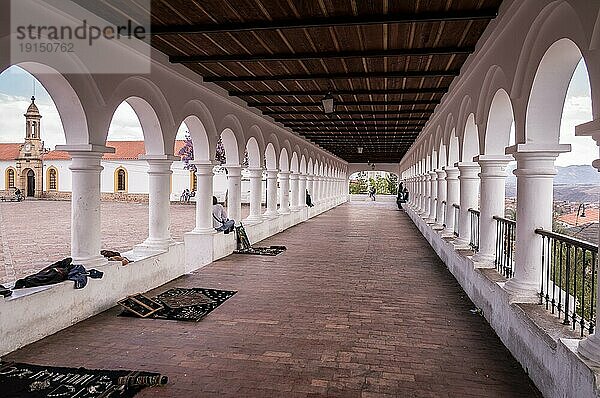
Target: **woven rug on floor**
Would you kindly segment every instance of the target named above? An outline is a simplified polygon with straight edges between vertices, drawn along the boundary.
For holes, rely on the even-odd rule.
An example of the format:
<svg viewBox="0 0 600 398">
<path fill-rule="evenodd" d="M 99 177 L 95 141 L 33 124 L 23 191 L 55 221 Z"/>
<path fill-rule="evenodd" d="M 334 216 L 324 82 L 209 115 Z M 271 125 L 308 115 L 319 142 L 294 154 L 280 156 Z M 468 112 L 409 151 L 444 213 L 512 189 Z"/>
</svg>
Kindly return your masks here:
<svg viewBox="0 0 600 398">
<path fill-rule="evenodd" d="M 232 291 L 202 288 L 173 288 L 152 298 L 154 300 L 163 304 L 165 308 L 148 317 L 151 319 L 158 319 L 175 320 L 197 322 L 199 321 L 236 293 L 236 291 Z M 125 310 L 118 315 L 125 316 L 136 316 Z"/>
<path fill-rule="evenodd" d="M 261 255 L 270 256 L 275 256 L 281 253 L 286 250 L 286 246 L 271 246 L 269 247 L 252 247 L 248 249 L 242 249 L 234 250 L 234 253 L 239 254 Z"/>
<path fill-rule="evenodd" d="M 117 398 L 130 398 L 134 396 L 149 384 L 157 383 L 161 376 L 157 373 L 123 370 L 92 370 L 84 368 L 78 368 L 47 366 L 19 363 L 7 362 L 0 364 L 0 396 L 4 398 L 52 398 L 56 397 L 67 398 Z"/>
</svg>

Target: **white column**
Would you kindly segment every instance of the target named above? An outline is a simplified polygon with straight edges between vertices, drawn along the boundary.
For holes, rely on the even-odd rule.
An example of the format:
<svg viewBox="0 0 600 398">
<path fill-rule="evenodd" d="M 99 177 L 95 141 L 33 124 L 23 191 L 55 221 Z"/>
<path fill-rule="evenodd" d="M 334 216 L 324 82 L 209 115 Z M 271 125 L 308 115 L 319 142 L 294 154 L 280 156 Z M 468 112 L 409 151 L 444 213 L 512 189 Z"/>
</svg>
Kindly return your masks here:
<svg viewBox="0 0 600 398">
<path fill-rule="evenodd" d="M 267 208 L 264 216 L 270 219 L 278 217 L 277 204 L 277 182 L 278 170 L 267 170 Z"/>
<path fill-rule="evenodd" d="M 422 201 L 421 214 L 422 218 L 426 218 L 429 217 L 429 211 L 428 207 L 429 205 L 430 183 L 430 177 L 428 173 L 424 173 L 422 177 L 421 187 L 422 198 L 421 203 Z"/>
<path fill-rule="evenodd" d="M 542 237 L 535 233 L 535 229 L 542 228 L 552 232 L 553 192 L 553 179 L 556 172 L 554 161 L 560 153 L 570 151 L 570 145 L 539 146 L 534 144 L 518 144 L 508 149 L 517 161 L 517 169 L 513 172 L 517 177 L 517 220 L 516 227 L 514 277 L 505 284 L 505 289 L 514 296 L 512 300 L 526 302 L 537 302 L 541 279 L 541 269 Z"/>
<path fill-rule="evenodd" d="M 457 244 L 468 247 L 471 237 L 470 219 L 469 208 L 478 208 L 479 190 L 480 183 L 479 176 L 480 169 L 479 164 L 472 162 L 462 162 L 454 164 L 458 167 L 460 173 L 459 178 L 460 190 L 459 230 L 459 237 L 456 241 Z"/>
<path fill-rule="evenodd" d="M 453 234 L 454 230 L 454 225 L 455 219 L 454 214 L 455 208 L 454 210 L 453 204 L 459 205 L 460 198 L 459 193 L 459 183 L 458 178 L 459 172 L 458 168 L 454 167 L 445 167 L 446 175 L 447 192 L 446 207 L 446 214 L 444 222 L 446 226 L 444 233 Z"/>
<path fill-rule="evenodd" d="M 305 174 L 300 174 L 299 177 L 298 204 L 301 209 L 302 208 L 306 207 L 306 202 L 307 180 L 307 175 Z"/>
<path fill-rule="evenodd" d="M 317 175 L 315 175 L 314 180 L 314 195 L 313 202 L 316 204 L 320 204 L 321 198 L 321 176 Z"/>
<path fill-rule="evenodd" d="M 237 225 L 241 220 L 241 166 L 237 165 L 225 165 L 227 172 L 228 191 L 227 210 L 228 219 L 235 220 Z"/>
<path fill-rule="evenodd" d="M 289 199 L 289 181 L 290 171 L 279 171 L 280 195 L 280 205 L 279 214 L 290 214 Z"/>
<path fill-rule="evenodd" d="M 429 223 L 435 222 L 436 212 L 436 203 L 435 199 L 437 198 L 437 173 L 434 171 L 429 171 L 429 186 L 430 184 L 429 193 L 429 210 L 428 217 L 426 221 Z"/>
<path fill-rule="evenodd" d="M 106 264 L 107 260 L 100 255 L 101 245 L 101 212 L 100 175 L 103 168 L 101 164 L 102 152 L 68 151 L 72 160 L 70 166 L 72 181 L 71 218 L 71 255 L 74 263 L 90 267 Z"/>
<path fill-rule="evenodd" d="M 447 192 L 446 185 L 446 172 L 442 169 L 438 169 L 440 170 L 436 170 L 437 176 L 437 201 L 436 218 L 436 222 L 435 227 L 441 229 L 445 227 L 443 225 L 445 221 L 444 213 L 447 208 L 443 202 L 446 201 L 446 196 Z"/>
<path fill-rule="evenodd" d="M 505 213 L 505 192 L 506 168 L 509 162 L 513 160 L 512 156 L 502 155 L 481 155 L 473 158 L 480 165 L 481 171 L 479 175 L 481 183 L 480 188 L 480 208 L 479 237 L 479 247 L 478 252 L 473 258 L 474 261 L 483 262 L 485 267 L 494 267 L 493 263 L 495 256 L 497 222 L 492 217 L 497 216 L 504 217 Z"/>
<path fill-rule="evenodd" d="M 299 187 L 299 174 L 296 172 L 292 172 L 290 175 L 290 191 L 291 210 L 293 211 L 297 211 L 299 207 L 298 208 L 299 199 L 298 201 Z"/>
<path fill-rule="evenodd" d="M 307 189 L 311 197 L 311 199 L 313 202 L 315 201 L 313 189 L 314 181 L 314 175 L 310 174 L 309 173 L 306 177 Z"/>
<path fill-rule="evenodd" d="M 596 328 L 593 334 L 580 341 L 578 347 L 578 352 L 585 357 L 599 364 L 600 364 L 600 333 L 598 327 L 598 322 L 596 322 Z M 596 142 L 599 147 L 600 145 L 600 118 L 576 127 L 576 136 L 591 136 Z M 596 282 L 596 287 L 597 299 L 595 305 L 595 314 L 597 314 L 600 307 L 600 286 Z M 600 172 L 600 159 L 597 159 L 593 162 L 593 166 Z M 600 266 L 600 256 L 597 256 L 596 268 Z M 599 232 L 598 240 L 600 243 L 600 230 Z"/>
<path fill-rule="evenodd" d="M 263 172 L 262 168 L 249 168 L 250 188 L 250 211 L 249 216 L 245 219 L 246 223 L 250 225 L 255 224 L 262 222 L 261 206 L 262 200 L 262 176 Z"/>
<path fill-rule="evenodd" d="M 197 186 L 196 199 L 196 227 L 192 232 L 200 234 L 214 234 L 215 230 L 213 226 L 212 209 L 213 185 L 213 164 L 209 162 L 194 161 L 193 163 L 196 167 Z"/>
<path fill-rule="evenodd" d="M 148 173 L 149 185 L 149 216 L 148 220 L 149 230 L 148 238 L 141 244 L 135 247 L 136 250 L 166 250 L 175 241 L 171 238 L 170 231 L 170 200 L 171 182 L 170 178 L 172 174 L 171 167 L 174 160 L 179 159 L 172 156 L 162 155 L 156 156 L 146 155 L 139 158 L 145 159 L 149 167 Z"/>
</svg>

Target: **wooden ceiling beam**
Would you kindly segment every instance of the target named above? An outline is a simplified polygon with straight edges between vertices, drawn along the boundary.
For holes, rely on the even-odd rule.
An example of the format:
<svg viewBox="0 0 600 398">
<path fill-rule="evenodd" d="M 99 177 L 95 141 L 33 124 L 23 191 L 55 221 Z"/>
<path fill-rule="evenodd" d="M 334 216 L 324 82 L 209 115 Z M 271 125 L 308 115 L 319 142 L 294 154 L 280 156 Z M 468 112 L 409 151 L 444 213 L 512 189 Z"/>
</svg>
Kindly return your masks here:
<svg viewBox="0 0 600 398">
<path fill-rule="evenodd" d="M 300 119 L 280 118 L 276 118 L 276 121 L 288 125 L 295 125 L 299 126 L 304 125 L 331 125 L 355 123 L 370 124 L 380 122 L 398 122 L 419 121 L 426 122 L 430 117 L 393 117 L 391 118 L 372 118 L 366 119 L 354 118 L 332 119 L 327 118 L 325 119 Z"/>
<path fill-rule="evenodd" d="M 450 87 L 427 88 L 421 88 L 405 89 L 399 88 L 377 89 L 335 89 L 335 95 L 383 95 L 404 94 L 408 95 L 425 94 L 443 94 L 447 92 Z M 275 90 L 271 91 L 267 90 L 250 90 L 229 90 L 229 94 L 233 96 L 243 97 L 254 96 L 323 96 L 330 90 L 291 90 L 287 91 L 283 90 Z"/>
<path fill-rule="evenodd" d="M 414 100 L 392 101 L 338 101 L 334 102 L 335 107 L 342 106 L 401 106 L 424 105 L 436 105 L 440 103 L 440 99 L 434 99 L 430 100 Z M 322 107 L 321 102 L 247 102 L 247 105 L 253 107 Z"/>
<path fill-rule="evenodd" d="M 299 60 L 322 59 L 359 58 L 369 58 L 390 57 L 413 56 L 447 55 L 458 54 L 469 54 L 473 52 L 475 48 L 471 46 L 465 46 L 461 47 L 440 47 L 400 49 L 353 51 L 336 51 L 289 53 L 259 54 L 238 54 L 204 55 L 170 56 L 168 60 L 172 63 L 206 63 L 229 62 L 253 62 L 276 61 Z"/>
<path fill-rule="evenodd" d="M 204 76 L 203 79 L 206 82 L 249 82 L 272 81 L 323 80 L 369 78 L 416 78 L 439 77 L 455 77 L 459 75 L 460 70 L 434 70 L 432 71 L 387 71 L 365 72 L 335 73 L 299 74 L 268 75 L 248 76 Z"/>
<path fill-rule="evenodd" d="M 298 29 L 339 26 L 394 24 L 459 21 L 488 20 L 495 18 L 498 12 L 497 8 L 485 8 L 487 9 L 434 12 L 382 14 L 378 15 L 359 15 L 332 17 L 299 18 L 270 21 L 266 20 L 243 22 L 238 21 L 216 24 L 156 25 L 152 25 L 150 34 L 154 36 L 161 35 L 184 34 L 226 33 L 286 29 Z"/>
<path fill-rule="evenodd" d="M 375 111 L 363 110 L 351 110 L 349 111 L 337 111 L 333 114 L 338 115 L 398 115 L 421 114 L 433 114 L 434 110 L 379 110 Z M 284 111 L 261 111 L 265 115 L 316 115 L 320 116 L 323 115 L 323 112 L 313 111 L 315 110 L 307 111 L 302 111 L 286 110 Z"/>
</svg>

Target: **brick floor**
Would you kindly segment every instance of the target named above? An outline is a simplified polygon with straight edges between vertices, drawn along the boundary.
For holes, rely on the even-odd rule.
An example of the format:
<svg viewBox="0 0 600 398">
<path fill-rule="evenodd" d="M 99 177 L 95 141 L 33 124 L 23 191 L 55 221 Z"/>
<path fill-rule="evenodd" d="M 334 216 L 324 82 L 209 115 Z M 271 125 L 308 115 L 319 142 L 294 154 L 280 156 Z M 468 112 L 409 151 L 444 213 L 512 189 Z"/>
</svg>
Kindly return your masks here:
<svg viewBox="0 0 600 398">
<path fill-rule="evenodd" d="M 0 203 L 0 283 L 11 281 L 37 271 L 54 262 L 70 255 L 70 219 L 71 203 L 67 201 L 28 200 L 20 203 Z M 148 205 L 140 203 L 102 202 L 101 206 L 102 222 L 102 242 L 103 248 L 119 251 L 128 251 L 148 237 Z M 175 240 L 183 242 L 183 234 L 193 229 L 195 225 L 195 205 L 171 205 L 171 233 Z M 249 206 L 242 206 L 242 216 L 246 217 L 249 212 Z"/>
<path fill-rule="evenodd" d="M 344 205 L 268 239 L 264 244 L 286 244 L 288 251 L 274 258 L 268 257 L 233 255 L 159 288 L 155 292 L 175 286 L 231 289 L 239 292 L 199 323 L 151 320 L 117 317 L 118 309 L 114 308 L 9 355 L 3 359 L 34 363 L 99 368 L 128 368 L 163 372 L 171 378 L 168 387 L 144 390 L 139 397 L 442 397 L 534 397 L 539 395 L 522 369 L 505 348 L 483 318 L 469 313 L 473 305 L 406 215 L 388 206 L 372 203 L 353 203 Z"/>
</svg>

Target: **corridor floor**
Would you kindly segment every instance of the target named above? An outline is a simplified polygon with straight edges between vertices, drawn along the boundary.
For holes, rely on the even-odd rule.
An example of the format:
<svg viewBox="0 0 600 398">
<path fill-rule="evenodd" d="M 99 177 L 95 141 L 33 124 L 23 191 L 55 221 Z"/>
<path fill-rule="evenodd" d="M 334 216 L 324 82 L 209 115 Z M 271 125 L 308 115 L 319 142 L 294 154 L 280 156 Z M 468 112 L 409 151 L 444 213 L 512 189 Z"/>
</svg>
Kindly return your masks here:
<svg viewBox="0 0 600 398">
<path fill-rule="evenodd" d="M 260 245 L 286 245 L 289 250 L 276 257 L 232 255 L 155 290 L 160 292 L 175 286 L 235 290 L 239 292 L 198 323 L 138 319 L 115 316 L 120 310 L 114 308 L 6 356 L 2 359 L 39 364 L 116 369 L 121 368 L 154 371 L 169 375 L 169 386 L 143 390 L 139 397 L 430 397 L 536 397 L 540 394 L 482 317 L 472 314 L 473 305 L 406 215 L 388 204 L 365 202 L 343 205 L 264 241 Z"/>
</svg>

